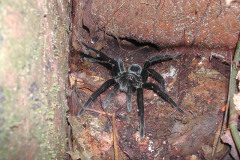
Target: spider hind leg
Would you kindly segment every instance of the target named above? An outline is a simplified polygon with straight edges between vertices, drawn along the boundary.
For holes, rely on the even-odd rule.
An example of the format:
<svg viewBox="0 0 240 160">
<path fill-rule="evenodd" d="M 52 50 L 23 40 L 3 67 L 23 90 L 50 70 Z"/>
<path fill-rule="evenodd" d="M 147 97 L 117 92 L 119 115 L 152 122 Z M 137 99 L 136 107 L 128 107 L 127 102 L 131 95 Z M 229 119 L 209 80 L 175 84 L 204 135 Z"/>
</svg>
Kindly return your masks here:
<svg viewBox="0 0 240 160">
<path fill-rule="evenodd" d="M 161 61 L 165 61 L 169 60 L 178 56 L 178 54 L 173 54 L 175 55 L 171 54 L 158 54 L 160 55 L 156 55 L 149 58 L 144 64 L 143 70 L 144 69 L 146 69 L 150 67 L 154 62 Z"/>
<path fill-rule="evenodd" d="M 102 60 L 116 65 L 117 63 L 115 60 L 109 57 L 103 53 L 95 49 L 88 46 L 84 43 L 82 41 L 82 46 L 86 49 L 88 50 L 86 51 L 90 51 L 96 54 L 98 58 L 94 58 L 96 59 L 101 58 Z M 87 52 L 85 55 L 89 55 Z"/>
</svg>

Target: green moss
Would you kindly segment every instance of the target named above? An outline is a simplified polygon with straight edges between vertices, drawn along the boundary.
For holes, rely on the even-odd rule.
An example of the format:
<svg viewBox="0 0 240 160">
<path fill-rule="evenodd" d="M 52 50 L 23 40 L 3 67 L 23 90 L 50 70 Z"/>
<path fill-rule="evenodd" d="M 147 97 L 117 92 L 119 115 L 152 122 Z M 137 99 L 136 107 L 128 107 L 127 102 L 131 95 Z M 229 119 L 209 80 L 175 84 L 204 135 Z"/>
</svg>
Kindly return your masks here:
<svg viewBox="0 0 240 160">
<path fill-rule="evenodd" d="M 10 139 L 11 134 L 12 134 L 14 129 L 19 125 L 19 116 L 16 111 L 8 107 L 3 107 L 6 106 L 10 106 L 11 98 L 11 91 L 10 91 L 5 87 L 0 87 L 0 92 L 2 99 L 0 102 L 0 110 L 1 108 L 0 115 L 0 131 L 1 129 L 0 136 L 0 144 L 3 144 L 1 145 L 0 146 L 0 153 L 1 157 L 7 157 L 9 149 L 7 145 Z"/>
<path fill-rule="evenodd" d="M 67 51 L 68 43 L 63 43 L 63 40 L 68 41 L 68 35 L 65 31 L 65 27 L 61 27 L 63 23 L 58 16 L 56 5 L 56 1 L 46 2 L 50 7 L 47 14 L 49 28 L 42 28 L 45 21 L 43 15 L 42 10 L 35 1 L 12 1 L 2 0 L 0 7 L 0 36 L 0 52 L 4 54 L 0 54 L 0 73 L 4 78 L 9 76 L 14 79 L 14 84 L 9 83 L 7 79 L 0 78 L 0 88 L 2 88 L 2 95 L 5 96 L 4 101 L 0 101 L 0 143 L 5 145 L 0 145 L 0 154 L 2 159 L 25 159 L 25 153 L 30 152 L 34 152 L 34 159 L 63 159 L 66 141 L 65 134 L 65 122 L 66 104 L 64 104 L 65 95 L 64 90 L 64 81 L 66 73 L 66 60 L 64 57 Z M 53 44 L 47 44 L 43 38 L 44 29 L 53 34 Z M 30 89 L 32 83 L 36 83 L 38 88 L 34 96 L 38 98 L 32 98 Z M 51 63 L 52 62 L 57 63 L 59 70 L 57 73 Z M 60 119 L 61 124 L 57 124 L 56 118 Z M 9 26 L 9 20 L 16 23 Z M 46 50 L 54 46 L 52 52 Z M 50 70 L 47 72 L 47 65 L 50 65 Z M 49 6 L 40 6 L 46 8 Z M 59 113 L 55 112 L 60 109 Z M 2 36 L 3 42 L 1 41 Z"/>
</svg>

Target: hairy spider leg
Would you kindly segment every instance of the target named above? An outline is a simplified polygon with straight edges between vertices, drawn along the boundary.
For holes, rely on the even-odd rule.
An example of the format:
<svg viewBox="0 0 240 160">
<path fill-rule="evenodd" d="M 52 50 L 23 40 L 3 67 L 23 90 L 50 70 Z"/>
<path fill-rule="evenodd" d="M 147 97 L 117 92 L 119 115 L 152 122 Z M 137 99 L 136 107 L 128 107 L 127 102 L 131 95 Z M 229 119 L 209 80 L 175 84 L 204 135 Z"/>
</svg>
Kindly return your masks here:
<svg viewBox="0 0 240 160">
<path fill-rule="evenodd" d="M 163 82 L 160 80 L 164 78 L 163 77 L 155 71 L 149 68 L 150 67 L 152 63 L 157 61 L 162 60 L 162 61 L 174 58 L 178 56 L 178 54 L 173 55 L 167 54 L 160 54 L 162 55 L 158 55 L 150 57 L 144 64 L 142 75 L 143 77 L 143 82 L 147 82 L 146 81 L 148 77 L 148 74 L 145 72 L 150 72 L 151 75 L 158 81 Z M 179 112 L 184 113 L 172 99 L 158 87 L 158 85 L 151 83 L 143 83 L 143 88 L 147 89 L 152 90 L 158 94 L 158 96 L 159 96 L 164 99 L 164 100 L 168 102 L 179 111 Z"/>
<path fill-rule="evenodd" d="M 88 100 L 84 103 L 82 108 L 81 109 L 78 113 L 78 117 L 80 117 L 83 113 L 87 107 L 89 107 L 92 102 L 102 93 L 111 86 L 115 84 L 116 83 L 114 79 L 110 79 L 106 81 L 106 82 L 102 84 L 100 88 L 93 93 Z"/>
<path fill-rule="evenodd" d="M 104 108 L 105 109 L 109 104 L 112 100 L 120 86 L 119 85 L 117 82 L 114 86 L 114 87 L 112 91 L 109 95 L 106 101 L 105 101 L 103 106 Z"/>
<path fill-rule="evenodd" d="M 140 138 L 142 139 L 144 135 L 145 122 L 144 121 L 144 110 L 143 95 L 143 90 L 142 88 L 138 88 L 137 91 L 137 98 L 138 108 L 139 112 L 138 110 L 138 114 L 140 121 Z"/>
<path fill-rule="evenodd" d="M 87 58 L 83 58 L 89 62 L 97 62 L 101 64 L 107 63 L 111 64 L 112 70 L 112 75 L 115 76 L 120 72 L 120 69 L 117 61 L 112 58 L 109 57 L 103 53 L 95 49 L 88 46 L 84 43 L 82 42 L 83 47 L 84 47 L 88 50 L 96 54 L 97 56 L 98 57 L 93 57 L 87 54 L 85 54 L 83 55 Z"/>
<path fill-rule="evenodd" d="M 95 58 L 91 56 L 86 54 L 82 54 L 83 57 L 84 55 L 83 59 L 91 63 L 98 63 L 103 66 L 112 71 L 112 75 L 115 76 L 117 75 L 119 69 L 116 67 L 115 66 L 117 65 L 109 63 L 105 61 L 103 61 L 103 59 L 101 57 Z"/>
<path fill-rule="evenodd" d="M 134 91 L 134 89 L 132 88 L 128 88 L 126 92 L 127 96 L 127 98 L 126 103 L 128 112 L 130 112 L 132 109 L 132 94 Z M 126 71 L 123 61 L 120 59 L 117 60 L 119 69 L 121 74 L 125 72 L 126 72 Z"/>
<path fill-rule="evenodd" d="M 103 66 L 110 70 L 111 70 L 111 72 L 113 76 L 117 76 L 118 72 L 119 69 L 116 67 L 115 67 L 116 65 L 106 62 L 105 62 L 99 57 L 100 58 L 95 58 L 89 55 L 83 54 L 84 58 L 83 56 L 83 59 L 91 63 L 98 63 Z"/>
<path fill-rule="evenodd" d="M 159 54 L 161 55 L 156 55 L 149 58 L 144 64 L 144 66 L 141 74 L 142 78 L 142 81 L 145 82 L 147 81 L 149 74 L 157 81 L 159 82 L 165 92 L 165 82 L 163 77 L 154 70 L 150 68 L 149 68 L 152 64 L 153 62 L 160 61 L 160 60 L 165 61 L 173 58 L 177 56 L 178 54 L 173 55 L 171 54 Z"/>
<path fill-rule="evenodd" d="M 162 91 L 161 90 L 158 85 L 157 85 L 153 83 L 143 83 L 142 87 L 145 89 L 149 90 L 153 90 L 157 95 L 169 103 L 180 112 L 183 114 L 184 114 L 184 111 L 180 108 L 179 107 L 167 94 Z"/>
<path fill-rule="evenodd" d="M 160 61 L 160 60 L 164 61 L 174 58 L 178 56 L 178 54 L 172 55 L 174 54 L 159 54 L 161 55 L 156 55 L 149 58 L 144 64 L 143 70 L 144 69 L 145 69 L 149 68 L 152 64 L 153 62 Z"/>
<path fill-rule="evenodd" d="M 142 83 L 142 88 L 138 88 L 137 91 L 137 100 L 138 104 L 139 112 L 138 112 L 140 120 L 140 138 L 143 138 L 145 125 L 144 116 L 144 112 L 143 93 L 143 89 L 153 90 L 156 93 L 166 101 L 170 103 L 173 107 L 177 108 L 181 113 L 184 113 L 178 106 L 167 94 L 160 90 L 160 89 L 158 86 L 158 85 L 151 83 L 144 83 L 147 81 L 149 74 L 159 82 L 165 92 L 165 82 L 163 77 L 153 69 L 149 68 L 152 64 L 154 62 L 161 60 L 168 60 L 173 58 L 177 56 L 179 54 L 174 55 L 164 54 L 160 55 L 157 55 L 149 58 L 144 64 L 144 66 L 141 73 L 142 79 L 143 85 Z"/>
<path fill-rule="evenodd" d="M 163 91 L 165 91 L 165 81 L 163 77 L 153 69 L 149 68 L 147 70 L 150 74 L 156 81 L 160 83 L 161 86 Z"/>
<path fill-rule="evenodd" d="M 116 64 L 116 61 L 113 59 L 107 56 L 103 53 L 93 48 L 89 47 L 84 43 L 82 41 L 83 46 L 90 51 L 95 53 L 96 55 L 97 53 L 97 56 L 102 58 L 103 60 L 113 64 Z"/>
<path fill-rule="evenodd" d="M 123 61 L 121 59 L 117 59 L 118 64 L 119 72 L 122 73 L 126 71 Z"/>
</svg>

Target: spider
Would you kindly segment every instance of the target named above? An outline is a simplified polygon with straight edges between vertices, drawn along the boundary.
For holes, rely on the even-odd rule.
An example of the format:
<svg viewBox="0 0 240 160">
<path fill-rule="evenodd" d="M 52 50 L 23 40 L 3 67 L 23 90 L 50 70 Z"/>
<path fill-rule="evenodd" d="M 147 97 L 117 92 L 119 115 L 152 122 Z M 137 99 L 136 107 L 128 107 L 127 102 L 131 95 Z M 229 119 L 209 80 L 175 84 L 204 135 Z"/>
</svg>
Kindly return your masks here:
<svg viewBox="0 0 240 160">
<path fill-rule="evenodd" d="M 131 98 L 133 93 L 137 92 L 138 114 L 140 121 L 140 138 L 143 138 L 145 125 L 144 116 L 143 90 L 144 89 L 150 90 L 154 91 L 157 95 L 169 103 L 180 112 L 184 115 L 184 111 L 165 93 L 165 85 L 164 78 L 158 73 L 153 69 L 149 68 L 154 62 L 168 60 L 175 58 L 178 54 L 175 55 L 165 54 L 156 55 L 149 58 L 144 64 L 143 68 L 137 64 L 133 64 L 129 66 L 128 70 L 126 70 L 123 62 L 120 58 L 116 60 L 107 56 L 103 53 L 99 51 L 87 46 L 86 44 L 82 43 L 85 49 L 85 53 L 83 53 L 84 59 L 92 63 L 96 62 L 106 66 L 110 67 L 112 74 L 112 78 L 103 83 L 100 88 L 95 91 L 83 105 L 77 116 L 79 117 L 82 115 L 86 108 L 90 106 L 91 104 L 97 97 L 111 86 L 114 86 L 111 92 L 104 103 L 102 108 L 106 108 L 111 101 L 118 90 L 126 93 L 127 97 L 126 103 L 128 112 L 132 111 L 132 103 Z M 156 81 L 160 83 L 162 90 L 160 88 L 157 84 L 151 83 L 146 82 L 150 74 Z M 97 56 L 91 56 L 88 51 L 95 53 Z"/>
</svg>

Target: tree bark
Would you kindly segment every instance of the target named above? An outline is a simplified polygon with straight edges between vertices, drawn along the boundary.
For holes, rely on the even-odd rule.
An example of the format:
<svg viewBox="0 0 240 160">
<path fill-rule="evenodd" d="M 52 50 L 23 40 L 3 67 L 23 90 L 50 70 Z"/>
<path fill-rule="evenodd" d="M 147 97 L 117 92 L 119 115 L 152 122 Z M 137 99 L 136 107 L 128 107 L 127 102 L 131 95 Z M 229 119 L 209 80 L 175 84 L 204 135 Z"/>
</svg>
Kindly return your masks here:
<svg viewBox="0 0 240 160">
<path fill-rule="evenodd" d="M 65 84 L 67 69 L 67 55 L 69 51 L 69 27 L 71 20 L 70 14 L 71 10 L 71 5 L 68 1 L 60 2 L 51 0 L 49 1 L 37 1 L 23 0 L 25 1 L 2 0 L 0 8 L 0 107 L 0 154 L 2 159 L 62 159 L 65 157 L 66 131 L 66 122 L 65 115 L 67 108 L 67 104 L 65 96 Z"/>
</svg>

